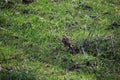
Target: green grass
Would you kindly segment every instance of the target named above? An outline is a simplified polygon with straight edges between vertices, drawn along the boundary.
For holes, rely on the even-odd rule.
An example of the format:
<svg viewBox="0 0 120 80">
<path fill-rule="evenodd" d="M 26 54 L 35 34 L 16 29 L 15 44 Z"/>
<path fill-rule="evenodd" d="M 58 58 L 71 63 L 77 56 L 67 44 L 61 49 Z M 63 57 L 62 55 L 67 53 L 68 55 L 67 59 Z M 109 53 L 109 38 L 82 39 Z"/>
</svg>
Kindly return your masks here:
<svg viewBox="0 0 120 80">
<path fill-rule="evenodd" d="M 27 5 L 20 3 L 14 5 L 7 5 L 4 7 L 0 7 L 0 68 L 2 68 L 0 71 L 0 80 L 4 79 L 7 80 L 14 80 L 12 79 L 19 80 L 57 80 L 119 80 L 120 76 L 120 53 L 119 55 L 120 49 L 120 45 L 119 47 L 120 39 L 120 1 L 118 0 L 58 0 L 58 3 L 51 0 L 37 0 L 39 1 Z M 98 38 L 103 42 L 98 45 L 101 50 L 96 57 L 92 54 L 96 54 L 93 48 L 89 48 L 93 50 L 91 52 L 87 52 L 87 55 L 84 55 L 80 47 L 83 42 L 89 39 L 89 33 L 92 32 L 92 36 L 91 41 Z M 66 50 L 61 40 L 63 35 L 67 35 L 71 41 L 74 46 L 80 48 L 80 52 L 75 55 L 70 54 L 70 52 Z M 103 39 L 110 35 L 114 35 L 116 41 L 114 46 L 109 42 L 104 42 Z M 76 70 L 69 70 L 70 66 L 76 65 L 80 65 L 80 68 Z M 108 51 L 102 49 L 106 44 L 111 49 Z M 108 55 L 110 54 L 110 56 L 105 57 L 101 57 L 102 54 Z M 112 51 L 117 50 L 114 54 L 111 55 L 110 51 Z M 115 21 L 119 25 L 112 25 Z M 115 48 L 110 47 L 112 46 Z"/>
</svg>

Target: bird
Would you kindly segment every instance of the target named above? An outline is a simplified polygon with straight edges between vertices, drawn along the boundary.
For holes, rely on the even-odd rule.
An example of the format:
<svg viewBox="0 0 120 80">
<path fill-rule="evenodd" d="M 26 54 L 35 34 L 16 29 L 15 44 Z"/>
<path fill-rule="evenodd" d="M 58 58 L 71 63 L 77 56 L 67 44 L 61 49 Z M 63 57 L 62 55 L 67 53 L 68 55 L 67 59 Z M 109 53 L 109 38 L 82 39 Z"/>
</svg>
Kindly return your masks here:
<svg viewBox="0 0 120 80">
<path fill-rule="evenodd" d="M 72 46 L 72 45 L 69 39 L 66 35 L 62 35 L 62 41 L 65 47 L 71 48 Z"/>
<path fill-rule="evenodd" d="M 73 55 L 75 52 L 75 50 L 71 42 L 67 36 L 66 35 L 62 35 L 62 41 L 65 47 L 68 48 L 68 49 Z"/>
</svg>

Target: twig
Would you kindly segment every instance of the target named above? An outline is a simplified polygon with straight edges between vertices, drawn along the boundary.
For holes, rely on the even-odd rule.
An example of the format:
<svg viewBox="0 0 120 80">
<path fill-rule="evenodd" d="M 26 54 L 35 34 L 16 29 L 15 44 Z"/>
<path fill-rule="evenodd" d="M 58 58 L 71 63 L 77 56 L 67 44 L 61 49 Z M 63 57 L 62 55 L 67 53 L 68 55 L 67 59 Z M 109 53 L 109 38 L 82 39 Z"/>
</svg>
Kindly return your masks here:
<svg viewBox="0 0 120 80">
<path fill-rule="evenodd" d="M 86 58 L 88 57 L 88 56 L 83 47 L 82 46 L 82 51 Z"/>
<path fill-rule="evenodd" d="M 3 31 L 8 31 L 4 28 L 0 27 L 0 29 L 5 30 Z"/>
<path fill-rule="evenodd" d="M 113 35 L 114 36 L 110 36 L 111 41 L 113 49 L 113 53 L 115 54 L 115 50 L 113 37 L 115 36 Z"/>
</svg>

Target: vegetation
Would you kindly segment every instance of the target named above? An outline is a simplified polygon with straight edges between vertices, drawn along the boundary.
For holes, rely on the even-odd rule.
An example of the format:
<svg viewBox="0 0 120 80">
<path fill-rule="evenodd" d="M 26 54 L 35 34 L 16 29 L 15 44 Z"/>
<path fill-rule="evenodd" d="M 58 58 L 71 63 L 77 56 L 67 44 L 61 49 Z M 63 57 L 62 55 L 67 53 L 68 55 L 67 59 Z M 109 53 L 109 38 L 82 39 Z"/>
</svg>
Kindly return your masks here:
<svg viewBox="0 0 120 80">
<path fill-rule="evenodd" d="M 24 0 L 28 3 L 21 2 L 18 0 L 8 0 L 8 4 L 3 0 L 1 0 L 0 3 L 0 80 L 119 80 L 120 78 L 120 0 L 29 0 Z M 62 35 L 66 35 L 75 49 L 76 54 L 71 54 L 70 50 L 65 47 L 62 41 Z"/>
</svg>

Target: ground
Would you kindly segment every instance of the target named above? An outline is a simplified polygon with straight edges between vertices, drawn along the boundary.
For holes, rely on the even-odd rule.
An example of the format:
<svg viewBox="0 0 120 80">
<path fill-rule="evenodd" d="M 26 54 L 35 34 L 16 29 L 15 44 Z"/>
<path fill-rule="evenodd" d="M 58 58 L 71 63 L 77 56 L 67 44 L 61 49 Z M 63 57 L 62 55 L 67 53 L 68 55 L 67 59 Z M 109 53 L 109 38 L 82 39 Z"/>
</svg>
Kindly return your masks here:
<svg viewBox="0 0 120 80">
<path fill-rule="evenodd" d="M 10 3 L 6 4 L 3 2 L 0 3 L 0 61 L 0 80 L 57 80 L 119 80 L 120 76 L 120 37 L 120 0 L 37 0 L 34 2 L 27 4 L 22 3 L 18 1 L 17 3 L 14 1 Z M 69 50 L 66 48 L 62 42 L 62 35 L 66 35 L 70 39 L 71 43 L 74 47 L 78 49 L 78 52 L 75 54 L 71 54 Z"/>
</svg>

